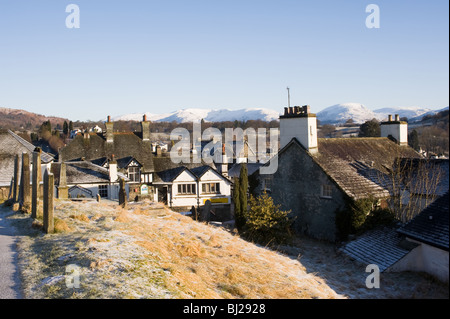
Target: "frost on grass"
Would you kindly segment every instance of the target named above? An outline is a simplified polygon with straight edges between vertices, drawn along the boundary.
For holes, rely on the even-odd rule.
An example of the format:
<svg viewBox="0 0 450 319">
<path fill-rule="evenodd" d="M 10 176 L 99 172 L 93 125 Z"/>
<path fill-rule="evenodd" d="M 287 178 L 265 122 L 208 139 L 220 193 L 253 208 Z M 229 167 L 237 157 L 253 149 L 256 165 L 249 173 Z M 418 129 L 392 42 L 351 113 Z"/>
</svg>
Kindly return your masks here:
<svg viewBox="0 0 450 319">
<path fill-rule="evenodd" d="M 25 234 L 19 242 L 19 263 L 26 298 L 230 298 L 340 298 L 323 280 L 311 274 L 307 274 L 304 267 L 297 261 L 241 239 L 222 229 L 200 223 L 171 211 L 159 204 L 148 203 L 130 204 L 126 210 L 111 202 L 66 202 L 56 200 L 55 217 L 64 225 L 58 233 L 46 235 L 40 229 L 31 227 L 34 221 L 24 215 L 15 216 L 15 222 Z M 69 265 L 76 265 L 80 288 L 67 287 L 66 280 L 73 280 L 73 273 L 67 271 Z"/>
<path fill-rule="evenodd" d="M 138 204 L 131 202 L 126 210 L 111 202 L 65 202 L 56 200 L 55 217 L 66 225 L 56 234 L 46 235 L 37 227 L 39 223 L 22 214 L 11 215 L 9 220 L 24 233 L 19 243 L 19 264 L 26 298 L 112 298 L 116 299 L 125 298 L 284 298 L 406 298 L 427 296 L 431 294 L 445 297 L 440 287 L 416 275 L 408 274 L 383 274 L 382 289 L 367 289 L 364 285 L 366 274 L 364 269 L 337 255 L 331 246 L 303 239 L 297 247 L 285 247 L 278 252 L 250 243 L 223 229 L 194 221 L 190 218 L 171 211 L 162 205 L 146 202 Z M 69 265 L 75 265 L 79 273 L 80 288 L 67 288 L 66 281 L 73 274 L 67 271 Z M 417 288 L 411 289 L 412 281 Z"/>
</svg>

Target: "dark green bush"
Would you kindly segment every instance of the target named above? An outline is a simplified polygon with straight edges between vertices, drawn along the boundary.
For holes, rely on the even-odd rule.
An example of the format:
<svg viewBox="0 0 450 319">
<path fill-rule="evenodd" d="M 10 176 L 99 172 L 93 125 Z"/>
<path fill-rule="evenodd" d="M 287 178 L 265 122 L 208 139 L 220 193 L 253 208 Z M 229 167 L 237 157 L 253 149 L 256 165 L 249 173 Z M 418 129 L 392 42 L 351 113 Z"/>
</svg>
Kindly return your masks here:
<svg viewBox="0 0 450 319">
<path fill-rule="evenodd" d="M 276 244 L 282 244 L 289 243 L 292 238 L 293 234 L 291 227 L 293 220 L 288 217 L 290 211 L 284 211 L 280 210 L 280 205 L 275 205 L 271 197 L 269 197 L 265 192 L 261 195 L 256 197 L 250 196 L 249 205 L 250 208 L 246 216 L 246 222 L 245 226 L 244 237 L 263 245 Z"/>
</svg>

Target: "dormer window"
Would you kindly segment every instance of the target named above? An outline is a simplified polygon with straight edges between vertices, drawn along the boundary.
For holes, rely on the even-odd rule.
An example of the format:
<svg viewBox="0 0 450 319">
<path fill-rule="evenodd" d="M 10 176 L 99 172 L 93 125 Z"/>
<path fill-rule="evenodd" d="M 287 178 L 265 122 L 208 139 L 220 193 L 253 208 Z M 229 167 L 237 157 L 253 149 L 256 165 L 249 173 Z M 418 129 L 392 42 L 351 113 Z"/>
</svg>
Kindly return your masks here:
<svg viewBox="0 0 450 319">
<path fill-rule="evenodd" d="M 136 182 L 140 183 L 141 179 L 140 178 L 140 168 L 137 166 L 131 166 L 129 167 L 128 168 L 128 177 L 130 180 L 130 182 Z"/>
</svg>

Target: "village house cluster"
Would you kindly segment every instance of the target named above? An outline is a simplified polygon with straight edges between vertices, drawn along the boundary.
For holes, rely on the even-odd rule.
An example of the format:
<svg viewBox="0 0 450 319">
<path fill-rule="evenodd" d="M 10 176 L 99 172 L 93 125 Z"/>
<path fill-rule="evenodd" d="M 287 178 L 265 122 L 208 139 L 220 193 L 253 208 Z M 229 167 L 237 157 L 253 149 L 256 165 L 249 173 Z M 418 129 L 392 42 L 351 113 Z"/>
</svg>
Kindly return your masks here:
<svg viewBox="0 0 450 319">
<path fill-rule="evenodd" d="M 350 202 L 368 198 L 374 199 L 379 207 L 388 207 L 390 198 L 398 196 L 388 179 L 402 161 L 406 161 L 412 176 L 417 178 L 416 169 L 424 160 L 423 156 L 408 146 L 408 125 L 396 115 L 381 123 L 381 138 L 318 138 L 316 115 L 310 112 L 310 106 L 285 107 L 284 114 L 280 116 L 279 150 L 271 159 L 262 163 L 248 163 L 248 173 L 255 182 L 253 194 L 269 193 L 275 203 L 295 217 L 294 228 L 298 233 L 333 242 L 340 238 L 336 223 L 336 214 L 347 208 Z M 114 123 L 108 115 L 104 130 L 99 127 L 89 131 L 77 132 L 66 146 L 59 150 L 57 158 L 45 152 L 40 153 L 42 173 L 48 171 L 54 174 L 56 197 L 64 199 L 87 199 L 102 198 L 112 200 L 119 200 L 119 181 L 124 181 L 128 200 L 137 201 L 144 199 L 164 203 L 175 211 L 184 212 L 204 207 L 207 202 L 211 207 L 211 220 L 226 221 L 233 219 L 233 177 L 239 176 L 240 168 L 255 151 L 245 143 L 242 152 L 225 152 L 223 141 L 216 141 L 212 155 L 215 160 L 208 163 L 203 160 L 175 163 L 171 158 L 167 148 L 151 141 L 150 121 L 144 116 L 141 122 L 141 132 L 114 132 Z M 417 203 L 421 213 L 400 228 L 380 235 L 369 234 L 367 238 L 390 238 L 367 246 L 356 239 L 342 250 L 354 258 L 364 262 L 383 264 L 383 270 L 392 269 L 428 271 L 444 281 L 448 280 L 448 160 L 435 160 L 429 170 L 438 170 L 442 175 L 432 194 L 425 194 L 426 190 L 404 185 L 400 201 L 406 203 L 415 197 L 421 198 Z M 33 154 L 35 147 L 9 130 L 0 132 L 0 194 L 3 199 L 11 197 L 14 175 L 14 158 L 24 153 Z M 379 248 L 379 260 L 371 261 L 368 254 Z M 263 168 L 271 165 L 276 161 L 277 169 L 270 175 Z M 397 256 L 384 265 L 389 247 L 395 252 L 388 256 Z M 212 141 L 201 141 L 202 152 Z M 232 160 L 224 159 L 226 154 L 232 154 Z M 404 245 L 405 240 L 411 244 Z"/>
</svg>

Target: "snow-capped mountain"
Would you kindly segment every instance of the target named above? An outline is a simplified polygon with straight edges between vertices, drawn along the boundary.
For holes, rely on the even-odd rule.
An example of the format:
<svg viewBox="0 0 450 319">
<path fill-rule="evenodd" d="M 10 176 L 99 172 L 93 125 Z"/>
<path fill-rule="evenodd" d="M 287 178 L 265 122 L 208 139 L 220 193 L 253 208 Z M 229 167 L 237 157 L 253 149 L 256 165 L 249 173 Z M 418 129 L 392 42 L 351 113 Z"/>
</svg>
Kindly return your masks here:
<svg viewBox="0 0 450 319">
<path fill-rule="evenodd" d="M 448 112 L 449 108 L 447 105 L 447 107 L 437 110 L 432 110 L 415 117 L 408 118 L 409 122 L 416 122 L 422 120 L 422 118 L 428 115 L 434 115 L 438 113 L 447 110 Z"/>
<path fill-rule="evenodd" d="M 145 114 L 150 121 L 157 122 L 168 122 L 175 121 L 180 123 L 193 122 L 200 122 L 202 119 L 207 122 L 231 121 L 240 120 L 238 121 L 257 120 L 270 121 L 279 119 L 279 112 L 273 110 L 261 108 L 250 108 L 234 110 L 226 109 L 216 109 L 218 110 L 208 109 L 189 108 L 187 109 L 183 109 L 169 113 L 160 114 L 146 113 Z M 129 114 L 118 116 L 113 118 L 114 121 L 122 120 L 141 121 L 143 117 L 144 113 L 135 113 L 133 114 Z"/>
<path fill-rule="evenodd" d="M 411 106 L 413 107 L 399 107 L 383 108 L 375 110 L 374 111 L 378 116 L 379 114 L 379 119 L 382 120 L 387 119 L 389 114 L 393 115 L 398 113 L 400 117 L 407 117 L 408 119 L 409 120 L 415 118 L 419 119 L 422 117 L 426 114 L 431 112 L 435 112 L 437 113 L 439 111 L 434 111 L 428 108 L 417 107 Z"/>
<path fill-rule="evenodd" d="M 394 107 L 377 109 L 372 111 L 362 104 L 358 103 L 346 103 L 342 104 L 339 104 L 328 107 L 316 114 L 322 124 L 339 124 L 344 123 L 351 118 L 356 123 L 360 124 L 366 121 L 374 119 L 374 118 L 380 121 L 387 120 L 389 115 L 393 115 L 397 114 L 401 117 L 406 117 L 411 121 L 415 121 L 419 120 L 424 116 L 428 114 L 435 114 L 440 111 L 427 108 L 411 106 L 413 107 Z"/>
<path fill-rule="evenodd" d="M 362 104 L 358 103 L 345 103 L 343 104 L 338 104 L 328 107 L 317 113 L 317 118 L 323 124 L 333 124 L 344 123 L 351 118 L 355 123 L 363 123 L 374 118 L 378 119 L 379 116 L 373 111 L 368 108 Z"/>
<path fill-rule="evenodd" d="M 147 119 L 153 122 L 170 122 L 175 121 L 179 123 L 183 123 L 200 122 L 202 119 L 207 122 L 260 120 L 270 121 L 279 119 L 280 113 L 274 110 L 263 108 L 248 108 L 235 110 L 225 109 L 211 109 L 187 108 L 168 113 L 158 114 L 152 113 L 134 113 L 113 117 L 114 121 L 124 120 L 125 121 L 141 121 L 144 114 L 147 116 Z M 358 103 L 343 103 L 328 107 L 317 113 L 317 118 L 323 124 L 341 124 L 351 119 L 357 124 L 361 124 L 374 118 L 380 121 L 387 120 L 389 114 L 393 115 L 398 114 L 402 117 L 407 117 L 411 122 L 420 120 L 423 116 L 437 113 L 442 110 L 433 110 L 421 107 L 394 107 L 377 109 L 373 111 L 362 104 Z M 279 109 L 284 112 L 284 107 Z"/>
</svg>

